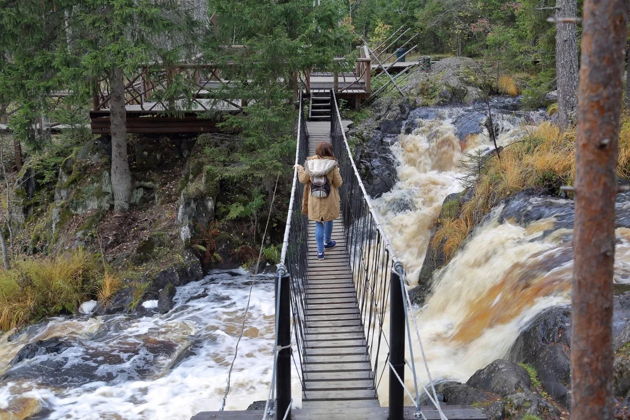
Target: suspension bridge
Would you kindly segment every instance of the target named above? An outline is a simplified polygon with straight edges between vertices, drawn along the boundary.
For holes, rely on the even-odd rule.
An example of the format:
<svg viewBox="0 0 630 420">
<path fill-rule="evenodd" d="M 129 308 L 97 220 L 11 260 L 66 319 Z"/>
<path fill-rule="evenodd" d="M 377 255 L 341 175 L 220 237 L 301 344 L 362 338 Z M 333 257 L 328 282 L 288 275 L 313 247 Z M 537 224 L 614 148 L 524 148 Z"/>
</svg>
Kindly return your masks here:
<svg viewBox="0 0 630 420">
<path fill-rule="evenodd" d="M 314 227 L 301 212 L 302 186 L 294 175 L 280 264 L 277 271 L 276 296 L 276 340 L 272 378 L 265 410 L 206 412 L 197 414 L 193 419 L 393 419 L 486 419 L 481 410 L 472 407 L 444 405 L 435 390 L 417 327 L 410 313 L 411 305 L 405 286 L 405 272 L 383 230 L 354 163 L 339 110 L 336 89 L 308 89 L 308 116 L 305 102 L 300 94 L 295 163 L 303 163 L 308 154 L 312 155 L 319 141 L 332 142 L 344 183 L 340 190 L 341 200 L 341 217 L 334 222 L 333 236 L 338 245 L 327 252 L 325 261 L 317 260 L 314 248 Z M 291 392 L 295 385 L 301 389 L 301 409 L 292 408 L 296 400 Z"/>
</svg>

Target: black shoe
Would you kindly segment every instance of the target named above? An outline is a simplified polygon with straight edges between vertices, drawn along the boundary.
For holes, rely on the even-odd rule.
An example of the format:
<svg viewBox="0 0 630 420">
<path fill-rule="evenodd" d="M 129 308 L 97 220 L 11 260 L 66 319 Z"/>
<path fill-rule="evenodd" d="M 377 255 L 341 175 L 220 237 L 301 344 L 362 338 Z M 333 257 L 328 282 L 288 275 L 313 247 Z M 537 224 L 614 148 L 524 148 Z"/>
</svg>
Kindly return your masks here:
<svg viewBox="0 0 630 420">
<path fill-rule="evenodd" d="M 332 240 L 331 241 L 324 244 L 324 248 L 332 248 L 336 246 L 336 241 Z"/>
</svg>

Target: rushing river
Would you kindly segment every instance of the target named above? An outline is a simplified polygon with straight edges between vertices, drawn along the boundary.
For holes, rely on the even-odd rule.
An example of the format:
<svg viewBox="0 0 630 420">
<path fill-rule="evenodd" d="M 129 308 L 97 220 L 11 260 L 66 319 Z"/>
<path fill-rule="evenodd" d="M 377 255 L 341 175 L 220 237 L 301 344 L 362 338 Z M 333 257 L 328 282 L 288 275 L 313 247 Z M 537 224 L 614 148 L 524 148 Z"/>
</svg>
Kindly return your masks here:
<svg viewBox="0 0 630 420">
<path fill-rule="evenodd" d="M 505 357 L 523 327 L 546 307 L 569 304 L 572 267 L 571 245 L 573 204 L 571 200 L 525 197 L 512 201 L 509 208 L 497 207 L 473 232 L 448 265 L 434 274 L 434 287 L 423 307 L 413 309 L 426 352 L 427 360 L 434 379 L 450 379 L 464 382 L 477 370 L 499 358 Z M 403 126 L 403 133 L 391 148 L 398 162 L 398 181 L 391 191 L 375 200 L 375 206 L 380 213 L 393 246 L 406 267 L 410 285 L 416 284 L 433 227 L 440 212 L 443 200 L 451 193 L 462 191 L 467 154 L 492 151 L 493 145 L 484 126 L 485 114 L 473 107 L 449 107 L 445 108 L 423 108 L 413 111 Z M 519 139 L 545 118 L 542 112 L 520 113 L 494 110 L 495 125 L 499 129 L 498 146 L 505 146 Z M 630 230 L 621 226 L 617 231 L 616 270 L 615 283 L 629 284 L 628 270 L 630 266 Z M 617 204 L 618 217 L 627 218 L 630 197 L 620 194 Z M 533 208 L 541 217 L 525 218 L 519 223 L 513 220 Z M 416 361 L 421 361 L 416 351 Z"/>
<path fill-rule="evenodd" d="M 226 409 L 245 409 L 253 400 L 266 400 L 272 365 L 274 306 L 274 277 L 250 275 L 240 270 L 213 272 L 203 279 L 178 288 L 175 297 L 175 307 L 165 315 L 153 314 L 143 317 L 120 315 L 66 319 L 54 318 L 13 335 L 7 334 L 0 336 L 0 377 L 7 375 L 0 382 L 0 418 L 4 419 L 11 412 L 23 415 L 39 411 L 39 419 L 188 419 L 199 411 L 217 411 L 221 408 L 229 368 L 240 331 L 250 287 L 253 283 L 249 313 L 231 378 L 231 390 L 227 399 Z M 46 340 L 47 348 L 11 366 L 10 362 L 26 344 Z M 148 301 L 144 305 L 150 308 L 156 303 Z"/>
</svg>

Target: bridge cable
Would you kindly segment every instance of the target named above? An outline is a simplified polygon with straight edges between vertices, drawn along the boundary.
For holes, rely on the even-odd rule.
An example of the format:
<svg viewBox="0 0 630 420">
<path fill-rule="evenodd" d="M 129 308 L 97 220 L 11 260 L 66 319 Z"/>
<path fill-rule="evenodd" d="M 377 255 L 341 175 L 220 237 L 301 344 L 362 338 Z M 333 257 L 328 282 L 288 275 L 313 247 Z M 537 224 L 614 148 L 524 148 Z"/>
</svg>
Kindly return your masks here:
<svg viewBox="0 0 630 420">
<path fill-rule="evenodd" d="M 417 340 L 420 348 L 425 369 L 433 395 L 432 396 L 425 386 L 423 386 L 428 397 L 435 406 L 442 420 L 447 420 L 446 416 L 441 409 L 437 396 L 437 394 L 426 358 L 423 344 L 420 335 L 417 323 L 414 317 L 409 316 L 409 307 L 411 306 L 411 302 L 408 290 L 405 286 L 403 278 L 400 277 L 401 284 L 403 292 L 403 300 L 405 307 L 406 326 L 407 326 L 409 337 L 410 320 L 413 322 Z M 415 363 L 413 371 L 415 376 Z"/>
<path fill-rule="evenodd" d="M 224 411 L 228 395 L 231 389 L 231 376 L 238 353 L 240 342 L 244 334 L 244 330 L 250 307 L 251 297 L 253 288 L 256 283 L 254 280 L 250 286 L 245 311 L 242 322 L 239 336 L 235 348 L 234 354 L 228 373 L 226 390 L 222 400 L 222 404 L 219 411 Z M 264 241 L 268 226 L 276 194 L 280 173 L 278 173 L 273 193 L 266 224 L 261 245 L 261 253 L 264 245 Z M 257 273 L 261 255 L 259 253 L 255 275 Z"/>
</svg>

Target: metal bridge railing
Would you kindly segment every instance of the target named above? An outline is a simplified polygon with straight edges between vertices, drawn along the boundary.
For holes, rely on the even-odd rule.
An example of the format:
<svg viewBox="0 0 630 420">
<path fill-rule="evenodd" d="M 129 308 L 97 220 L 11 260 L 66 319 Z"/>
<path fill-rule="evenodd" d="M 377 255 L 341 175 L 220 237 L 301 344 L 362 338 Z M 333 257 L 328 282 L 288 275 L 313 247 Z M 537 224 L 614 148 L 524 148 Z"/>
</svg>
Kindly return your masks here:
<svg viewBox="0 0 630 420">
<path fill-rule="evenodd" d="M 431 391 L 424 387 L 424 391 L 439 413 L 442 420 L 446 418 L 441 410 L 426 361 L 415 320 L 409 316 L 410 300 L 405 285 L 405 269 L 394 253 L 392 245 L 384 233 L 378 214 L 373 207 L 356 167 L 344 130 L 335 92 L 332 95 L 331 137 L 334 150 L 344 182 L 340 190 L 342 214 L 351 267 L 371 363 L 377 389 L 386 372 L 389 377 L 389 419 L 403 419 L 405 392 L 416 406 L 418 418 L 423 418 L 419 403 L 421 395 L 412 342 L 411 324 L 414 323 L 416 335 Z M 406 365 L 412 375 L 415 391 L 414 396 L 404 383 Z M 405 359 L 405 338 L 409 343 L 408 347 L 409 359 Z M 385 318 L 389 309 L 388 324 Z"/>
<path fill-rule="evenodd" d="M 297 171 L 294 167 L 292 187 L 280 261 L 277 267 L 276 292 L 276 345 L 274 353 L 274 366 L 269 394 L 263 419 L 274 418 L 283 419 L 290 418 L 291 404 L 291 358 L 294 362 L 299 376 L 302 370 L 305 336 L 305 328 L 304 324 L 306 307 L 305 296 L 307 266 L 306 262 L 308 233 L 307 219 L 302 215 L 301 208 L 302 195 L 304 186 L 298 180 Z M 306 160 L 308 149 L 308 136 L 303 98 L 300 92 L 298 121 L 296 128 L 296 146 L 295 165 Z M 296 358 L 291 349 L 291 337 L 293 333 L 298 354 Z M 276 400 L 276 409 L 270 409 L 270 402 Z M 303 387 L 302 376 L 300 380 Z"/>
</svg>

